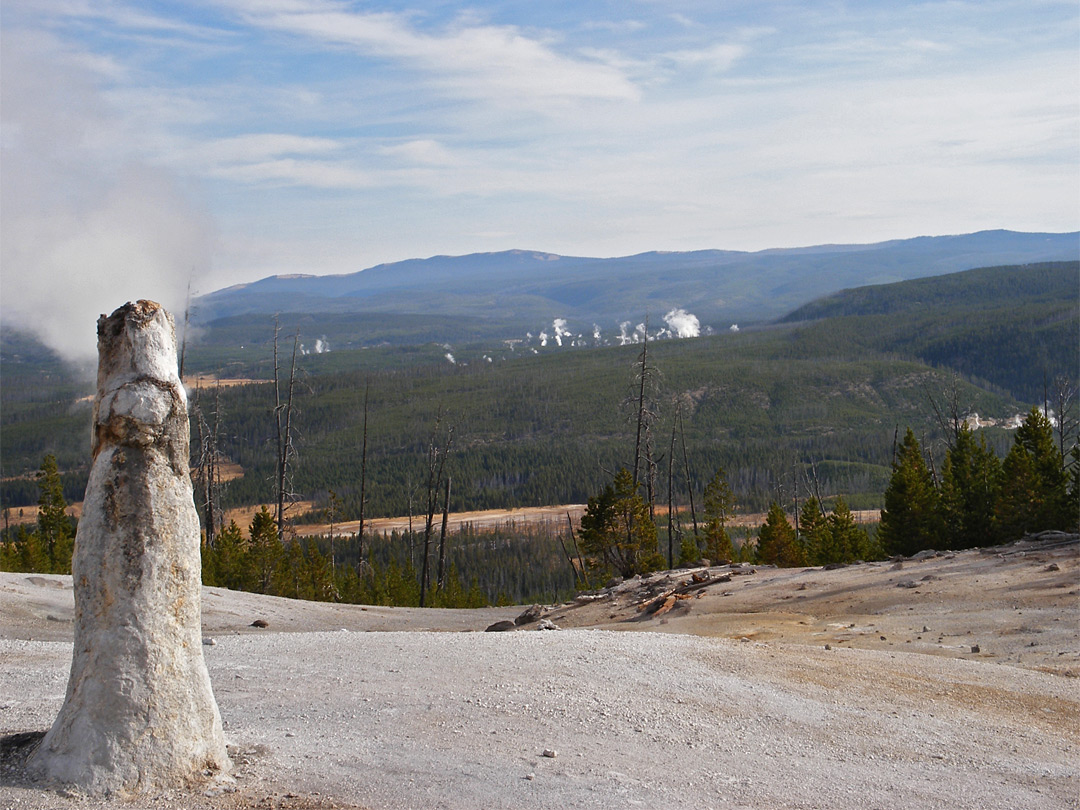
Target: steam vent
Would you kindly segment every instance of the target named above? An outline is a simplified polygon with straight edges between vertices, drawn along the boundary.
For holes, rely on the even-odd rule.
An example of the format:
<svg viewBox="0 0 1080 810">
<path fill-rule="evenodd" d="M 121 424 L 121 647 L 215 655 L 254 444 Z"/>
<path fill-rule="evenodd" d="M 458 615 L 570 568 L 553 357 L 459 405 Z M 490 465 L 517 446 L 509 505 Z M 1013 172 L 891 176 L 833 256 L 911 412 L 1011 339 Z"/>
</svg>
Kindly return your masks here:
<svg viewBox="0 0 1080 810">
<path fill-rule="evenodd" d="M 65 701 L 57 718 L 30 761 L 30 768 L 53 783 L 74 785 L 91 794 L 137 795 L 225 774 L 229 767 L 221 721 L 203 656 L 201 640 L 201 595 L 200 532 L 188 470 L 189 436 L 186 395 L 178 375 L 175 331 L 171 316 L 156 302 L 142 300 L 125 305 L 98 320 L 99 370 L 93 412 L 93 462 L 77 534 L 73 562 L 75 617 L 73 659 Z"/>
</svg>

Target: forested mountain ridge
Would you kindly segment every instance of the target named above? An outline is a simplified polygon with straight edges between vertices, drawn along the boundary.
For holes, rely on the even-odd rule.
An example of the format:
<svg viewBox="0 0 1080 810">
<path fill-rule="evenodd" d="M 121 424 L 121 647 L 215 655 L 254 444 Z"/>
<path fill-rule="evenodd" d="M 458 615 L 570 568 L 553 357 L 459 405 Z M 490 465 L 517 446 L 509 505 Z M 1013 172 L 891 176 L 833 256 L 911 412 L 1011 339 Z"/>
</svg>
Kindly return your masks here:
<svg viewBox="0 0 1080 810">
<path fill-rule="evenodd" d="M 852 505 L 878 505 L 888 473 L 896 425 L 913 425 L 926 437 L 936 429 L 928 397 L 945 389 L 957 372 L 967 377 L 959 389 L 967 404 L 984 416 L 1006 417 L 1041 399 L 1042 380 L 1062 373 L 1077 378 L 1078 294 L 1067 283 L 1074 264 L 1038 269 L 1044 284 L 1005 283 L 1030 268 L 993 268 L 940 279 L 951 294 L 923 295 L 934 279 L 871 289 L 856 313 L 692 340 L 651 342 L 649 356 L 658 371 L 652 439 L 660 476 L 666 476 L 676 407 L 684 426 L 691 483 L 698 493 L 718 465 L 726 468 L 741 505 L 762 508 L 784 477 L 813 468 L 828 491 L 852 494 Z M 494 352 L 502 340 L 452 346 L 459 363 L 450 363 L 444 345 L 396 346 L 301 356 L 302 387 L 298 390 L 296 492 L 320 499 L 332 488 L 342 497 L 342 519 L 357 514 L 363 391 L 370 391 L 368 515 L 404 513 L 423 478 L 423 458 L 438 412 L 456 429 L 450 465 L 453 509 L 582 502 L 632 457 L 632 426 L 628 409 L 641 345 L 546 353 Z M 89 403 L 72 403 L 76 390 L 58 362 L 38 356 L 32 342 L 3 341 L 2 463 L 4 504 L 34 503 L 37 490 L 29 477 L 46 453 L 55 453 L 71 494 L 85 484 Z M 272 387 L 249 385 L 192 395 L 207 413 L 221 413 L 223 453 L 244 467 L 244 477 L 225 486 L 228 503 L 267 502 L 272 474 Z M 265 380 L 272 318 L 264 316 L 264 345 L 228 371 Z M 188 357 L 204 352 L 201 367 L 211 368 L 216 349 L 194 346 Z M 880 296 L 921 303 L 917 306 L 874 303 Z M 674 477 L 687 477 L 680 451 Z M 1002 449 L 1009 437 L 1003 432 L 990 437 Z"/>
<path fill-rule="evenodd" d="M 949 275 L 842 291 L 800 307 L 780 321 L 785 324 L 803 323 L 805 336 L 823 330 L 869 350 L 894 352 L 991 383 L 1022 401 L 1040 402 L 1047 384 L 1057 373 L 1076 380 L 1080 366 L 1080 342 L 1076 339 L 1080 317 L 1080 262 L 1055 262 L 1015 266 L 980 268 Z"/>
<path fill-rule="evenodd" d="M 950 274 L 880 285 L 868 285 L 842 290 L 814 300 L 796 309 L 779 320 L 780 324 L 836 317 L 918 312 L 930 306 L 938 307 L 945 306 L 968 310 L 1007 306 L 1018 298 L 1029 304 L 1041 303 L 1055 305 L 1066 303 L 1072 298 L 1074 304 L 1080 304 L 1080 261 L 1063 261 L 976 268 Z"/>
<path fill-rule="evenodd" d="M 589 330 L 595 323 L 606 331 L 625 319 L 639 320 L 647 311 L 657 317 L 679 307 L 719 330 L 735 322 L 772 320 L 813 299 L 841 289 L 949 273 L 989 265 L 1080 259 L 1079 234 L 1036 234 L 1005 231 L 986 231 L 967 235 L 907 239 L 867 245 L 831 245 L 753 252 L 710 250 L 671 253 L 655 252 L 609 259 L 561 256 L 537 251 L 514 251 L 453 257 L 440 256 L 381 265 L 347 275 L 273 277 L 204 295 L 196 300 L 194 310 L 200 324 L 240 314 L 288 312 L 407 314 L 500 321 L 510 329 L 501 337 L 513 337 L 559 318 L 569 321 L 571 331 Z"/>
</svg>

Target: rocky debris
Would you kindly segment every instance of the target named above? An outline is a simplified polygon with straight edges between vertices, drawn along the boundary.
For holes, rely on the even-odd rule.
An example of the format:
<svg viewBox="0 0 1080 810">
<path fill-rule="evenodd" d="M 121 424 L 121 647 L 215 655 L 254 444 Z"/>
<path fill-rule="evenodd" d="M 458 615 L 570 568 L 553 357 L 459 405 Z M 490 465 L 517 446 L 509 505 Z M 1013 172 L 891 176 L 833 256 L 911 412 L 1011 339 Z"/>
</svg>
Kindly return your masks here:
<svg viewBox="0 0 1080 810">
<path fill-rule="evenodd" d="M 536 628 L 538 630 L 560 630 L 560 627 L 549 619 L 545 618 L 539 621 Z"/>
<path fill-rule="evenodd" d="M 980 646 L 978 645 L 972 645 L 971 648 L 971 653 L 975 654 L 976 653 L 980 653 Z"/>
<path fill-rule="evenodd" d="M 514 630 L 517 626 L 514 621 L 506 620 L 502 620 L 489 625 L 485 630 L 485 632 L 502 632 Z"/>
<path fill-rule="evenodd" d="M 73 657 L 65 700 L 56 721 L 26 763 L 30 772 L 60 786 L 77 788 L 90 794 L 131 796 L 190 783 L 230 769 L 220 718 L 202 652 L 200 531 L 189 474 L 189 427 L 186 392 L 178 376 L 175 334 L 172 319 L 158 304 L 146 300 L 127 304 L 98 321 L 99 366 L 93 411 L 92 462 L 72 562 L 75 610 Z"/>
<path fill-rule="evenodd" d="M 573 601 L 577 604 L 586 604 L 611 599 L 613 595 L 609 592 L 592 592 L 578 594 Z"/>
<path fill-rule="evenodd" d="M 269 625 L 267 621 L 262 619 L 256 619 L 248 626 L 263 629 L 268 628 Z"/>
<path fill-rule="evenodd" d="M 1048 565 L 1042 570 L 1048 572 L 1055 572 L 1060 571 L 1060 567 L 1056 563 L 1052 563 Z"/>
<path fill-rule="evenodd" d="M 913 561 L 920 561 L 935 557 L 941 556 L 941 553 L 932 549 L 925 549 L 914 554 L 909 559 Z"/>
<path fill-rule="evenodd" d="M 556 758 L 558 755 L 556 750 L 552 749 L 543 749 L 542 756 L 546 758 Z"/>
<path fill-rule="evenodd" d="M 215 638 L 211 637 L 205 637 L 202 642 L 204 646 L 216 646 L 217 642 Z"/>
<path fill-rule="evenodd" d="M 519 615 L 514 621 L 515 625 L 519 626 L 536 622 L 540 620 L 545 612 L 543 607 L 538 604 L 534 604 Z"/>
<path fill-rule="evenodd" d="M 912 580 L 903 580 L 896 583 L 896 587 L 901 588 L 913 589 L 919 587 L 919 583 Z"/>
</svg>

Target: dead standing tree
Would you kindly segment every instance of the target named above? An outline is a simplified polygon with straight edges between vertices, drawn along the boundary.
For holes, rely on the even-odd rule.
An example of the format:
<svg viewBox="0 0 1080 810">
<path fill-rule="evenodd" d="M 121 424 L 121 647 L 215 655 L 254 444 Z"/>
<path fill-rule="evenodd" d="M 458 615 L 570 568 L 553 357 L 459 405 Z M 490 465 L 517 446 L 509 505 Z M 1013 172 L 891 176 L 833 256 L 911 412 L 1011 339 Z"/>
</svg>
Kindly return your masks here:
<svg viewBox="0 0 1080 810">
<path fill-rule="evenodd" d="M 437 577 L 437 586 L 439 590 L 445 589 L 446 582 L 445 578 L 446 576 L 445 559 L 451 485 L 451 479 L 448 475 L 445 480 L 445 495 L 443 503 L 443 508 L 439 547 Z"/>
<path fill-rule="evenodd" d="M 359 518 L 357 534 L 358 544 L 358 552 L 357 571 L 358 575 L 362 573 L 364 558 L 364 532 L 366 497 L 366 478 L 367 456 L 369 390 L 369 382 L 365 382 L 365 388 L 363 408 L 363 429 L 362 438 Z"/>
<path fill-rule="evenodd" d="M 274 485 L 276 504 L 275 518 L 279 542 L 284 542 L 287 501 L 291 502 L 293 495 L 291 491 L 290 463 L 295 456 L 295 451 L 292 422 L 296 371 L 296 359 L 299 343 L 299 327 L 295 332 L 287 386 L 283 396 L 281 385 L 281 370 L 278 351 L 280 324 L 275 318 L 273 348 L 275 403 L 274 411 L 276 434 L 276 463 Z"/>
<path fill-rule="evenodd" d="M 224 513 L 221 507 L 223 484 L 221 476 L 221 466 L 222 456 L 220 449 L 221 418 L 220 387 L 214 387 L 213 425 L 209 424 L 201 405 L 201 386 L 197 385 L 195 400 L 191 409 L 194 415 L 199 437 L 199 453 L 195 465 L 195 485 L 201 494 L 202 508 L 206 545 L 213 549 L 218 531 L 223 525 Z"/>
<path fill-rule="evenodd" d="M 429 443 L 427 458 L 427 507 L 424 536 L 420 591 L 420 606 L 425 608 L 426 604 L 429 579 L 429 564 L 435 514 L 439 493 L 442 488 L 442 484 L 446 458 L 452 445 L 453 425 L 447 430 L 445 438 L 440 442 L 440 432 L 442 421 L 442 412 L 440 407 Z"/>
<path fill-rule="evenodd" d="M 655 498 L 656 462 L 653 457 L 652 429 L 658 418 L 656 395 L 659 384 L 659 370 L 649 363 L 648 350 L 649 346 L 648 317 L 642 326 L 644 331 L 643 346 L 635 365 L 634 392 L 623 402 L 624 406 L 632 405 L 636 429 L 632 476 L 635 492 L 642 482 L 646 487 L 646 498 L 650 519 L 655 521 Z"/>
</svg>

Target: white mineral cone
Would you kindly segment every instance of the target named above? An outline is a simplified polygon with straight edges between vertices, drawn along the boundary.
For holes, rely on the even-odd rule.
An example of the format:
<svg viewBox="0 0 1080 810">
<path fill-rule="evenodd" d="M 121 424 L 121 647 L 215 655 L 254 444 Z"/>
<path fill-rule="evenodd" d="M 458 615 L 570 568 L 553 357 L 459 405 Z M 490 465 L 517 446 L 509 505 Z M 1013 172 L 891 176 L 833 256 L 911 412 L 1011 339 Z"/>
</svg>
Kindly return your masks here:
<svg viewBox="0 0 1080 810">
<path fill-rule="evenodd" d="M 173 319 L 155 302 L 141 301 L 123 306 L 98 322 L 99 373 L 93 420 L 93 462 L 76 539 L 73 565 L 75 616 L 73 661 L 65 700 L 58 717 L 29 762 L 32 769 L 53 782 L 74 785 L 90 793 L 138 794 L 226 773 L 230 767 L 220 719 L 203 656 L 201 637 L 201 588 L 200 533 L 188 470 L 189 436 L 186 395 L 178 374 Z"/>
</svg>

